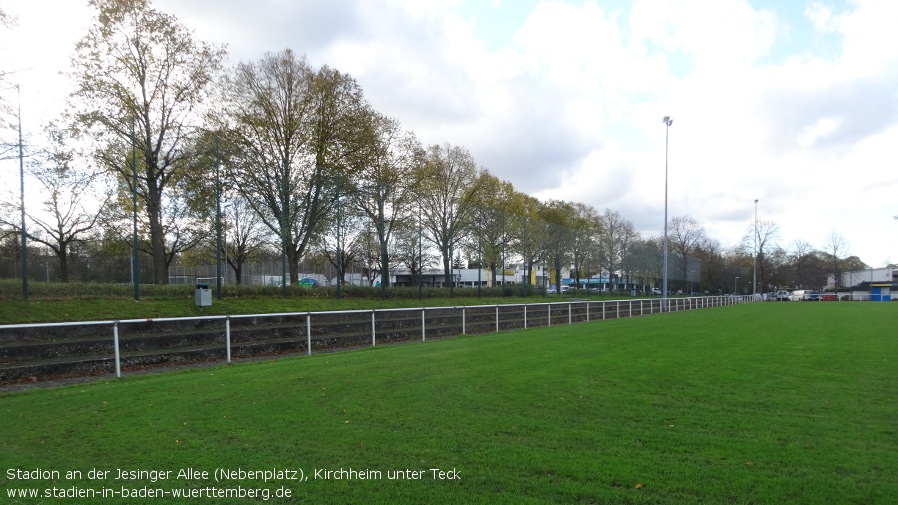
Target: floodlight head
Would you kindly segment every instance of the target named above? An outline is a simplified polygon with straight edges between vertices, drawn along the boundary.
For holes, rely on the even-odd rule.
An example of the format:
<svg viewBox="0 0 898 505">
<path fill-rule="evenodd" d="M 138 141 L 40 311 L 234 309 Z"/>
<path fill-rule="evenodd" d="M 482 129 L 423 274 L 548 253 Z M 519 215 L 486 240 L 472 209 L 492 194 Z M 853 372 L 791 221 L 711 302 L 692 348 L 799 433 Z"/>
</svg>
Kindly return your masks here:
<svg viewBox="0 0 898 505">
<path fill-rule="evenodd" d="M 666 124 L 668 127 L 672 125 L 672 119 L 669 117 L 671 116 L 665 116 L 662 120 L 662 122 Z"/>
</svg>

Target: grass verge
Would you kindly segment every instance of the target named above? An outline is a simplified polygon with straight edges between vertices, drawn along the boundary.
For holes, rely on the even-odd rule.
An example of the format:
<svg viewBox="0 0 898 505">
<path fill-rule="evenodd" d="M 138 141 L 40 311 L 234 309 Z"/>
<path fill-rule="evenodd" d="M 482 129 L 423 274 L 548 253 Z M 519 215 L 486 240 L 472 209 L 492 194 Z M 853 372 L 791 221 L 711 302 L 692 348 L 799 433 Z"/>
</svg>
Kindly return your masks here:
<svg viewBox="0 0 898 505">
<path fill-rule="evenodd" d="M 894 338 L 898 313 L 891 304 L 753 304 L 424 343 L 117 380 L 57 389 L 4 394 L 0 399 L 0 456 L 5 474 L 0 479 L 0 500 L 12 489 L 154 489 L 255 488 L 293 495 L 271 503 L 630 503 L 663 504 L 710 503 L 898 503 L 898 439 L 894 423 L 898 404 L 898 343 Z M 217 468 L 302 470 L 308 481 L 248 478 L 218 484 L 211 479 L 177 479 L 179 469 L 213 472 Z M 88 479 L 89 470 L 160 470 L 173 472 L 165 479 Z M 379 478 L 365 479 L 317 479 L 315 470 L 351 469 Z M 21 480 L 9 471 L 59 471 L 59 479 Z M 127 503 L 119 498 L 78 498 L 71 503 Z M 460 479 L 442 479 L 433 469 L 458 472 Z M 253 500 L 225 499 L 220 503 L 245 503 Z M 208 503 L 206 497 L 183 502 Z"/>
<path fill-rule="evenodd" d="M 547 295 L 531 286 L 512 286 L 476 289 L 423 288 L 420 300 L 418 288 L 393 287 L 381 292 L 380 288 L 352 286 L 344 286 L 338 299 L 335 288 L 306 288 L 291 286 L 282 297 L 278 286 L 224 286 L 221 299 L 217 298 L 216 288 L 212 286 L 213 298 L 211 307 L 196 307 L 194 285 L 143 285 L 139 301 L 135 301 L 133 291 L 129 286 L 91 283 L 49 284 L 33 284 L 28 300 L 22 298 L 20 286 L 8 280 L 0 280 L 0 324 L 34 323 L 197 316 L 372 309 L 402 308 L 428 306 L 460 306 L 569 301 L 573 295 Z M 600 299 L 594 294 L 586 294 L 592 299 Z M 617 300 L 624 295 L 617 293 Z"/>
</svg>

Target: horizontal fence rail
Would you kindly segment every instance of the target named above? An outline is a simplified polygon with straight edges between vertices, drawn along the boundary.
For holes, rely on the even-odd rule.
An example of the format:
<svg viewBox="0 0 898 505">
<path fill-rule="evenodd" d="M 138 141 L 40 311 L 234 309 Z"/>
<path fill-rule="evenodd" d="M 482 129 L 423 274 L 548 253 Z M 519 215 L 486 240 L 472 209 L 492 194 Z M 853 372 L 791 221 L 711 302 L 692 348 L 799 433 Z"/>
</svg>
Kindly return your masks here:
<svg viewBox="0 0 898 505">
<path fill-rule="evenodd" d="M 114 373 L 119 378 L 123 371 L 205 362 L 231 362 L 235 358 L 332 351 L 466 335 L 562 325 L 732 305 L 756 301 L 756 297 L 714 296 L 710 297 L 670 298 L 666 300 L 658 298 L 597 301 L 577 300 L 521 304 L 433 307 L 234 315 L 30 324 L 0 325 L 0 383 L 31 382 L 56 378 Z"/>
</svg>

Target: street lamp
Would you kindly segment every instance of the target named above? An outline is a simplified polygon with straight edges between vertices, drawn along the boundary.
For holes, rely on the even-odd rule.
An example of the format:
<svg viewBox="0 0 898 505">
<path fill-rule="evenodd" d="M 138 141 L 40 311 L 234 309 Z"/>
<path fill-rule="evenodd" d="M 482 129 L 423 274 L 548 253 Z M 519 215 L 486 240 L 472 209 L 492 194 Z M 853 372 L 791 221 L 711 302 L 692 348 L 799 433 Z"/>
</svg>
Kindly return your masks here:
<svg viewBox="0 0 898 505">
<path fill-rule="evenodd" d="M 27 250 L 27 240 L 25 204 L 24 165 L 21 114 L 21 106 L 20 89 L 17 84 L 16 88 L 19 95 L 18 118 L 18 144 L 19 164 L 21 209 L 21 236 L 22 278 L 22 294 L 24 300 L 28 301 L 28 273 Z"/>
<path fill-rule="evenodd" d="M 757 217 L 757 209 L 758 199 L 754 199 L 755 207 L 754 232 L 754 248 L 753 253 L 754 257 L 753 274 L 753 281 L 752 294 L 757 297 L 757 275 L 758 253 L 758 238 Z"/>
<path fill-rule="evenodd" d="M 222 265 L 221 261 L 222 257 L 222 239 L 221 216 L 221 192 L 220 169 L 220 149 L 219 138 L 216 134 L 215 139 L 215 163 L 214 167 L 215 175 L 215 194 L 216 216 L 216 298 L 221 301 L 222 295 Z"/>
<path fill-rule="evenodd" d="M 663 246 L 663 262 L 662 305 L 662 310 L 667 307 L 668 303 L 667 296 L 668 298 L 668 157 L 669 135 L 669 128 L 672 124 L 672 120 L 670 116 L 665 116 L 662 120 L 666 126 L 665 143 L 665 186 L 664 209 L 664 223 Z"/>
<path fill-rule="evenodd" d="M 138 181 L 136 163 L 136 116 L 131 116 L 131 161 L 132 183 L 132 216 L 133 220 L 132 239 L 133 244 L 132 257 L 132 278 L 134 297 L 134 301 L 139 301 L 139 247 L 138 243 L 137 202 Z"/>
<path fill-rule="evenodd" d="M 423 233 L 422 222 L 422 210 L 420 196 L 418 198 L 418 272 L 418 295 L 419 299 L 423 299 L 423 267 L 422 263 L 423 259 L 422 246 Z"/>
</svg>

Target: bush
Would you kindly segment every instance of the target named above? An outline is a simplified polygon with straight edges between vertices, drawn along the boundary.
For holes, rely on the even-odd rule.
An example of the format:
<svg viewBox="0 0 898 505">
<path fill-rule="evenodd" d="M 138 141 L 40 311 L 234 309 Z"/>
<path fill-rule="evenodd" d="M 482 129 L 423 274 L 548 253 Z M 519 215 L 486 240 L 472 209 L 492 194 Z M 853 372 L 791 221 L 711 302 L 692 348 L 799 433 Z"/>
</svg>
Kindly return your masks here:
<svg viewBox="0 0 898 505">
<path fill-rule="evenodd" d="M 128 299 L 134 296 L 133 284 L 75 282 L 63 283 L 29 282 L 29 298 L 51 300 L 58 299 L 101 298 Z M 454 298 L 473 299 L 479 297 L 521 297 L 544 296 L 546 292 L 544 288 L 523 284 L 508 284 L 501 286 L 474 288 L 456 288 L 451 291 Z M 195 284 L 178 284 L 164 285 L 142 284 L 139 289 L 140 297 L 163 299 L 193 299 L 195 292 Z M 222 286 L 222 297 L 227 298 L 259 298 L 280 297 L 283 293 L 280 285 L 239 285 L 227 284 Z M 336 298 L 336 287 L 305 287 L 294 284 L 287 286 L 287 298 Z M 340 287 L 340 298 L 353 299 L 380 299 L 382 295 L 381 286 L 366 286 L 344 285 Z M 0 279 L 0 299 L 16 299 L 22 296 L 21 280 L 11 279 Z M 386 299 L 415 299 L 419 297 L 418 286 L 396 286 L 385 288 Z M 446 298 L 450 297 L 450 288 L 438 288 L 423 286 L 420 295 L 425 299 Z M 213 283 L 210 287 L 213 292 L 217 289 Z"/>
</svg>

